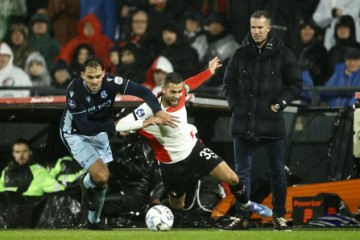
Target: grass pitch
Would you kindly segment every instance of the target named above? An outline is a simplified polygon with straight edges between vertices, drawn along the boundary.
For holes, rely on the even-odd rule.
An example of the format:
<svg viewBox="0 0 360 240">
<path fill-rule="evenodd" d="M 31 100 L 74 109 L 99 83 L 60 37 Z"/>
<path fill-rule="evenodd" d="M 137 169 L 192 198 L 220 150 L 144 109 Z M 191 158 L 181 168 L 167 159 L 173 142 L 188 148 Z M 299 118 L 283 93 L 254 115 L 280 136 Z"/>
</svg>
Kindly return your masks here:
<svg viewBox="0 0 360 240">
<path fill-rule="evenodd" d="M 111 231 L 107 231 L 71 230 L 42 230 L 38 229 L 32 230 L 17 229 L 11 230 L 0 230 L 0 240 L 88 240 L 173 240 L 258 240 L 330 240 L 360 240 L 360 228 L 353 228 L 351 229 L 295 229 L 291 232 L 275 232 L 271 230 L 261 230 L 255 229 L 248 231 L 221 231 L 213 229 L 174 229 L 170 231 L 162 232 L 155 232 L 145 229 L 116 229 Z"/>
</svg>

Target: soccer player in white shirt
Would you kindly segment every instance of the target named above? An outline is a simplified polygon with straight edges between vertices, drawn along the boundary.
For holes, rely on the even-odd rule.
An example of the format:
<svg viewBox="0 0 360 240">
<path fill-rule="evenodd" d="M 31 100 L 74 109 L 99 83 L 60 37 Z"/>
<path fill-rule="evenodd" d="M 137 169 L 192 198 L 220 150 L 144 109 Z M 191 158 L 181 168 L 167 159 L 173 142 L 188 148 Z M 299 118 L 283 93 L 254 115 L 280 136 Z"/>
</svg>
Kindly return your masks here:
<svg viewBox="0 0 360 240">
<path fill-rule="evenodd" d="M 155 153 L 155 157 L 159 162 L 165 188 L 169 197 L 168 204 L 172 209 L 180 209 L 184 207 L 185 203 L 186 192 L 191 186 L 192 180 L 196 174 L 205 175 L 209 174 L 218 179 L 227 183 L 230 187 L 231 191 L 239 202 L 242 209 L 248 211 L 252 211 L 262 216 L 267 217 L 272 216 L 272 211 L 267 207 L 263 205 L 249 201 L 245 193 L 245 187 L 240 181 L 235 172 L 229 167 L 227 163 L 201 142 L 195 135 L 197 131 L 196 127 L 187 122 L 187 113 L 185 105 L 187 93 L 196 88 L 209 78 L 215 73 L 216 69 L 222 66 L 219 59 L 216 57 L 209 62 L 209 68 L 199 74 L 184 81 L 179 74 L 173 72 L 166 75 L 162 93 L 158 98 L 162 108 L 166 112 L 179 118 L 179 122 L 177 127 L 173 128 L 160 124 L 161 120 L 154 117 L 152 112 L 148 105 L 144 103 L 137 108 L 131 113 L 120 120 L 116 126 L 116 130 L 120 132 L 126 132 L 136 130 L 148 139 Z"/>
</svg>

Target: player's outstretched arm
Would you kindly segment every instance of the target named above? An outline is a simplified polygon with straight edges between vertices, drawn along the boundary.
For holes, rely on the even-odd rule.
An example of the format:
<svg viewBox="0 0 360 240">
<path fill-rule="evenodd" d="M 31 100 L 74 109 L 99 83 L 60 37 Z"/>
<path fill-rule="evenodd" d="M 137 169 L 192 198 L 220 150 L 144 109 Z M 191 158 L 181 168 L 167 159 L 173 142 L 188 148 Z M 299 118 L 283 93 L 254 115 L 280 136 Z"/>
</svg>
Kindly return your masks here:
<svg viewBox="0 0 360 240">
<path fill-rule="evenodd" d="M 215 74 L 216 70 L 222 66 L 221 62 L 220 64 L 220 59 L 218 57 L 214 57 L 211 61 L 210 59 L 208 66 L 209 66 L 208 69 L 210 70 L 211 74 L 211 75 Z"/>
<path fill-rule="evenodd" d="M 184 81 L 186 90 L 188 92 L 197 88 L 214 74 L 215 74 L 216 70 L 222 66 L 218 57 L 216 57 L 209 61 L 209 65 L 208 69 L 200 73 L 195 76 L 189 78 Z"/>
</svg>

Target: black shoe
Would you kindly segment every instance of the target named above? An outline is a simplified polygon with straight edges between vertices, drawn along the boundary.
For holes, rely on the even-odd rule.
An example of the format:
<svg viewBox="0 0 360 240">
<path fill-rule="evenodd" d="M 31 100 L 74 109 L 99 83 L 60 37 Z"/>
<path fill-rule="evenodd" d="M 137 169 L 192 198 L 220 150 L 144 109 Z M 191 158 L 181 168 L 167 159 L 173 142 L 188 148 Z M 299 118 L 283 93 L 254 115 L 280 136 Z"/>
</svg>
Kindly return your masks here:
<svg viewBox="0 0 360 240">
<path fill-rule="evenodd" d="M 287 220 L 286 222 L 285 218 L 281 217 L 274 217 L 273 220 L 274 224 L 273 229 L 275 231 L 291 231 L 290 227 L 287 226 Z"/>
<path fill-rule="evenodd" d="M 244 218 L 232 217 L 232 222 L 226 226 L 220 229 L 228 231 L 243 230 L 249 230 L 249 223 L 248 219 Z"/>
<path fill-rule="evenodd" d="M 91 223 L 88 219 L 86 227 L 90 230 L 108 231 L 113 230 L 110 228 L 106 225 L 100 221 L 96 223 Z"/>
<path fill-rule="evenodd" d="M 82 175 L 79 180 L 80 188 L 81 188 L 82 198 L 82 203 L 87 209 L 91 211 L 95 211 L 96 209 L 96 201 L 94 191 L 91 189 L 86 189 L 84 185 L 83 181 L 85 177 L 85 175 Z"/>
</svg>

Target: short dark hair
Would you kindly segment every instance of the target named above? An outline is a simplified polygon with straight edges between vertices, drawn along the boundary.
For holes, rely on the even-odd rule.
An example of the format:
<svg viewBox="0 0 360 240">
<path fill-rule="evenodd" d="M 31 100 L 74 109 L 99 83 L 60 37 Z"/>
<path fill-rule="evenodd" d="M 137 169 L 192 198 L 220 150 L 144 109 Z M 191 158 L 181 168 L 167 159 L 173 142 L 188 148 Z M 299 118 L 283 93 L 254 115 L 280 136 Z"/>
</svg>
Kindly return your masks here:
<svg viewBox="0 0 360 240">
<path fill-rule="evenodd" d="M 271 25 L 271 18 L 268 12 L 264 10 L 261 10 L 257 11 L 252 14 L 250 19 L 252 18 L 256 18 L 258 19 L 262 17 L 266 18 L 267 22 L 268 20 L 269 25 Z"/>
<path fill-rule="evenodd" d="M 31 149 L 31 145 L 30 141 L 22 138 L 19 138 L 15 140 L 12 145 L 11 149 L 13 150 L 14 146 L 16 145 L 21 144 L 27 145 L 29 149 Z"/>
<path fill-rule="evenodd" d="M 89 68 L 94 68 L 101 67 L 102 71 L 104 68 L 104 64 L 102 60 L 98 57 L 94 55 L 90 55 L 85 61 L 82 65 L 81 67 L 81 71 L 84 72 L 85 72 L 86 68 L 91 67 Z"/>
<path fill-rule="evenodd" d="M 178 84 L 183 82 L 183 78 L 181 77 L 179 73 L 173 72 L 166 74 L 164 82 L 164 86 L 166 87 L 169 83 Z"/>
</svg>

